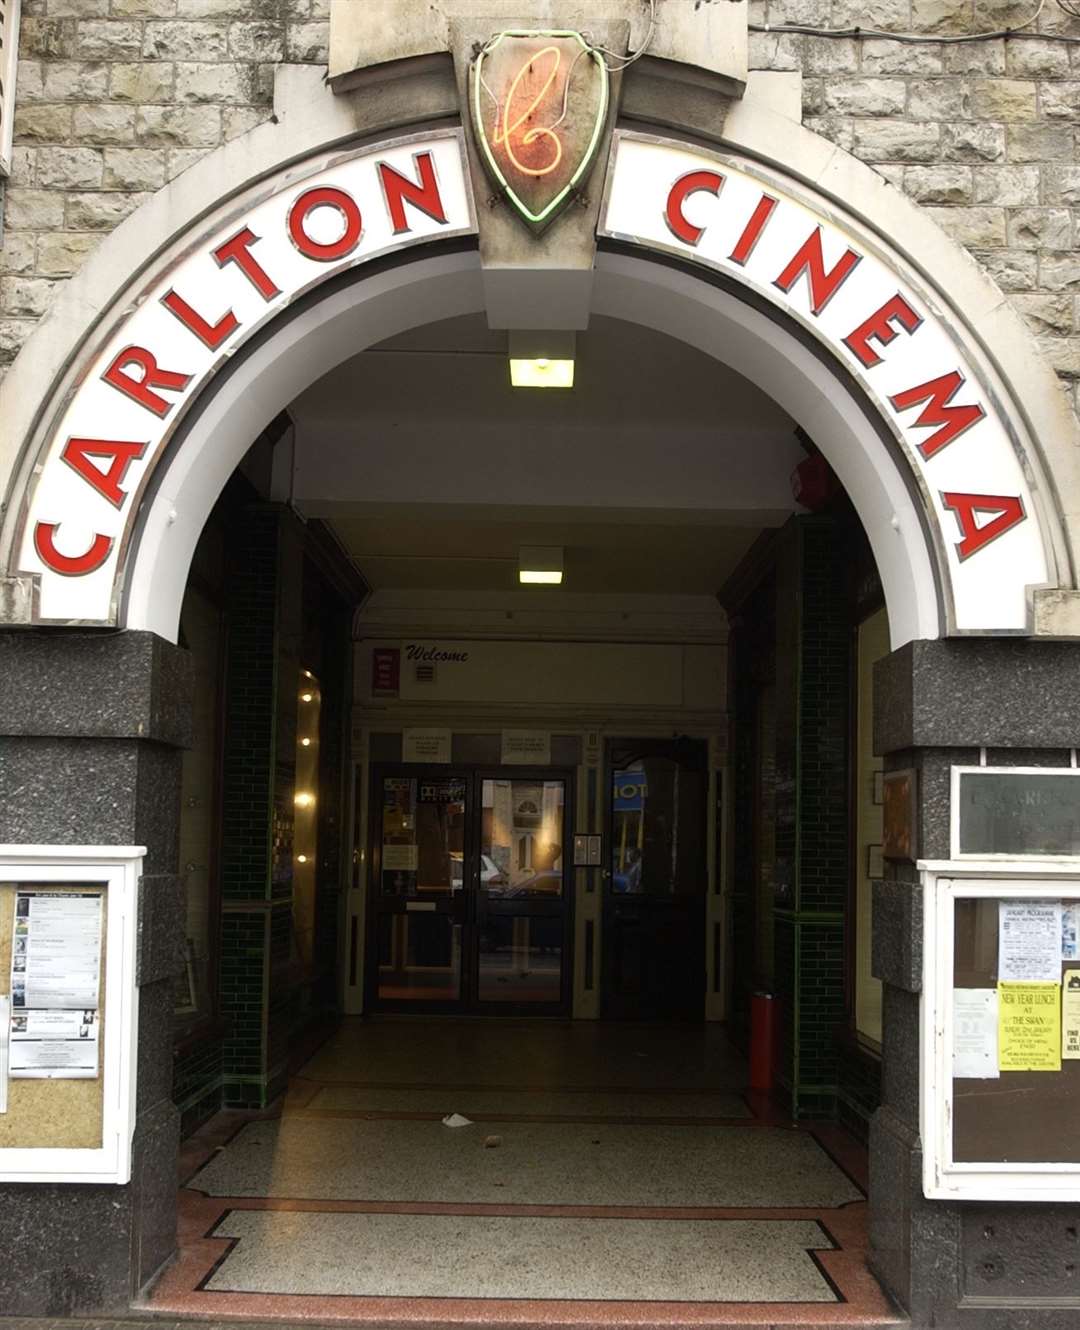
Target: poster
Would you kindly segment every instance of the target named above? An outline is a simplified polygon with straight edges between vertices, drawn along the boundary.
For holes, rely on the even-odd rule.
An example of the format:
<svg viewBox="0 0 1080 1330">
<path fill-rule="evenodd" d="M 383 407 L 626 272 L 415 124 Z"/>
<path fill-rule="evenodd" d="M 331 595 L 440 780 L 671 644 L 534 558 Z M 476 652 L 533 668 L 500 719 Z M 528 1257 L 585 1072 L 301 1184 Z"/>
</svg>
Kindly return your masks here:
<svg viewBox="0 0 1080 1330">
<path fill-rule="evenodd" d="M 398 871 L 415 872 L 418 868 L 418 846 L 414 844 L 388 844 L 384 843 L 382 847 L 382 860 L 381 867 L 384 872 L 394 872 Z"/>
<path fill-rule="evenodd" d="M 1062 907 L 1059 901 L 999 901 L 999 933 L 998 982 L 1060 982 L 1062 941 Z"/>
<path fill-rule="evenodd" d="M 464 806 L 466 794 L 466 780 L 457 777 L 441 779 L 420 781 L 417 799 L 418 804 L 454 805 Z"/>
<path fill-rule="evenodd" d="M 10 998 L 5 995 L 0 997 L 0 1115 L 7 1112 L 9 1068 L 10 1010 Z"/>
<path fill-rule="evenodd" d="M 405 728 L 402 737 L 402 759 L 404 763 L 447 764 L 451 761 L 452 730 L 442 728 Z"/>
<path fill-rule="evenodd" d="M 1080 948 L 1078 948 L 1078 923 L 1080 923 L 1080 909 L 1074 905 L 1062 907 L 1062 947 L 1061 954 L 1063 960 L 1075 960 L 1080 959 Z"/>
<path fill-rule="evenodd" d="M 1056 983 L 1001 982 L 998 986 L 999 1016 L 998 1046 L 1000 1071 L 1059 1071 L 1061 1067 L 1061 986 Z"/>
<path fill-rule="evenodd" d="M 18 891 L 16 895 L 13 929 L 10 1017 L 7 1054 L 10 1078 L 96 1078 L 99 1069 L 100 1013 L 99 1007 L 103 898 L 100 892 Z"/>
<path fill-rule="evenodd" d="M 1062 991 L 1062 1058 L 1068 1060 L 1080 1060 L 1080 969 L 1066 969 Z"/>
<path fill-rule="evenodd" d="M 994 1079 L 999 1077 L 998 1062 L 998 1002 L 996 989 L 958 989 L 953 989 L 953 1062 L 952 1073 L 954 1078 Z"/>
<path fill-rule="evenodd" d="M 534 765 L 543 766 L 550 765 L 550 733 L 545 731 L 523 730 L 503 730 L 501 738 L 501 764 L 506 765 Z"/>
<path fill-rule="evenodd" d="M 35 1010 L 16 1014 L 11 1017 L 10 1060 L 10 1075 L 15 1078 L 62 1076 L 66 1078 L 96 1078 L 98 1070 L 99 1032 L 99 1012 L 95 1009 L 66 1011 Z"/>
</svg>

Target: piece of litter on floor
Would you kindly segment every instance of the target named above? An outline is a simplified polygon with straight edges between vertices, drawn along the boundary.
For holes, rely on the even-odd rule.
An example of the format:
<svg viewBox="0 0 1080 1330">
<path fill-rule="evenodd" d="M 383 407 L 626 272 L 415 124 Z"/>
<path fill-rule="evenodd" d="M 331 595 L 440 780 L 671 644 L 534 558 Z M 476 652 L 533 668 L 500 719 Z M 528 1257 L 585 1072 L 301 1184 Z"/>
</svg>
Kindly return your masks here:
<svg viewBox="0 0 1080 1330">
<path fill-rule="evenodd" d="M 485 1138 L 483 1144 L 485 1148 L 498 1148 L 502 1143 L 502 1137 L 498 1135 L 490 1135 Z"/>
<path fill-rule="evenodd" d="M 473 1125 L 472 1120 L 456 1112 L 448 1115 L 442 1118 L 442 1125 L 453 1128 L 464 1127 L 469 1125 Z"/>
</svg>

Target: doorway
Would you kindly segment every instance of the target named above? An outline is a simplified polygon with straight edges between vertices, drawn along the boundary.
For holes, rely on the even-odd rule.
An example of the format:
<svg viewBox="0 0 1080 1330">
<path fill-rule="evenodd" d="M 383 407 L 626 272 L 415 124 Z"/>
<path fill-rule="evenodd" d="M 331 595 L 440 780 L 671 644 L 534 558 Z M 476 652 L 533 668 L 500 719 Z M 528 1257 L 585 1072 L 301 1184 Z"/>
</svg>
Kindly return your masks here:
<svg viewBox="0 0 1080 1330">
<path fill-rule="evenodd" d="M 681 736 L 674 739 L 609 740 L 607 767 L 609 775 L 609 864 L 605 879 L 603 928 L 604 970 L 602 1016 L 616 1020 L 701 1020 L 703 1012 L 706 979 L 705 904 L 708 876 L 706 845 L 706 804 L 708 789 L 707 743 Z"/>
<path fill-rule="evenodd" d="M 372 828 L 368 974 L 368 1010 L 519 1015 L 568 1015 L 570 1010 L 572 882 L 566 851 L 566 809 L 572 806 L 572 774 L 566 771 L 509 769 L 472 770 L 402 766 L 374 768 L 370 824 Z"/>
</svg>

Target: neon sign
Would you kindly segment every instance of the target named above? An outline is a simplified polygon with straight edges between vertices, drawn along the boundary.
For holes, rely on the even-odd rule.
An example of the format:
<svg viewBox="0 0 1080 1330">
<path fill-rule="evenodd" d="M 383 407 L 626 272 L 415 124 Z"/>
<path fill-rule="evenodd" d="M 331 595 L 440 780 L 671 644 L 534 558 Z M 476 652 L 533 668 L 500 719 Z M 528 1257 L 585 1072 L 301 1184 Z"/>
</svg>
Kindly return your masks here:
<svg viewBox="0 0 1080 1330">
<path fill-rule="evenodd" d="M 541 230 L 569 203 L 591 169 L 606 119 L 609 101 L 608 72 L 601 56 L 575 31 L 504 31 L 491 39 L 476 58 L 471 71 L 473 127 L 485 164 L 506 198 L 530 225 Z"/>
</svg>

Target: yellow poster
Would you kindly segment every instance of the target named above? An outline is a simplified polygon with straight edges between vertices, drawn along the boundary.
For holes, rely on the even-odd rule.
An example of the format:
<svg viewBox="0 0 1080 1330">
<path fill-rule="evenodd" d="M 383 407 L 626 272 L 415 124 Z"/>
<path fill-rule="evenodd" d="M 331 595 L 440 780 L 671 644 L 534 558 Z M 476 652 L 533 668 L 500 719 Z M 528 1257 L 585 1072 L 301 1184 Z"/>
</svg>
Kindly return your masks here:
<svg viewBox="0 0 1080 1330">
<path fill-rule="evenodd" d="M 1080 1059 L 1080 969 L 1065 969 L 1062 1002 L 1062 1059 Z"/>
<path fill-rule="evenodd" d="M 1017 982 L 1005 981 L 998 984 L 999 1030 L 998 1050 L 1000 1071 L 1059 1071 L 1061 1067 L 1061 986 L 1052 982 Z"/>
</svg>

